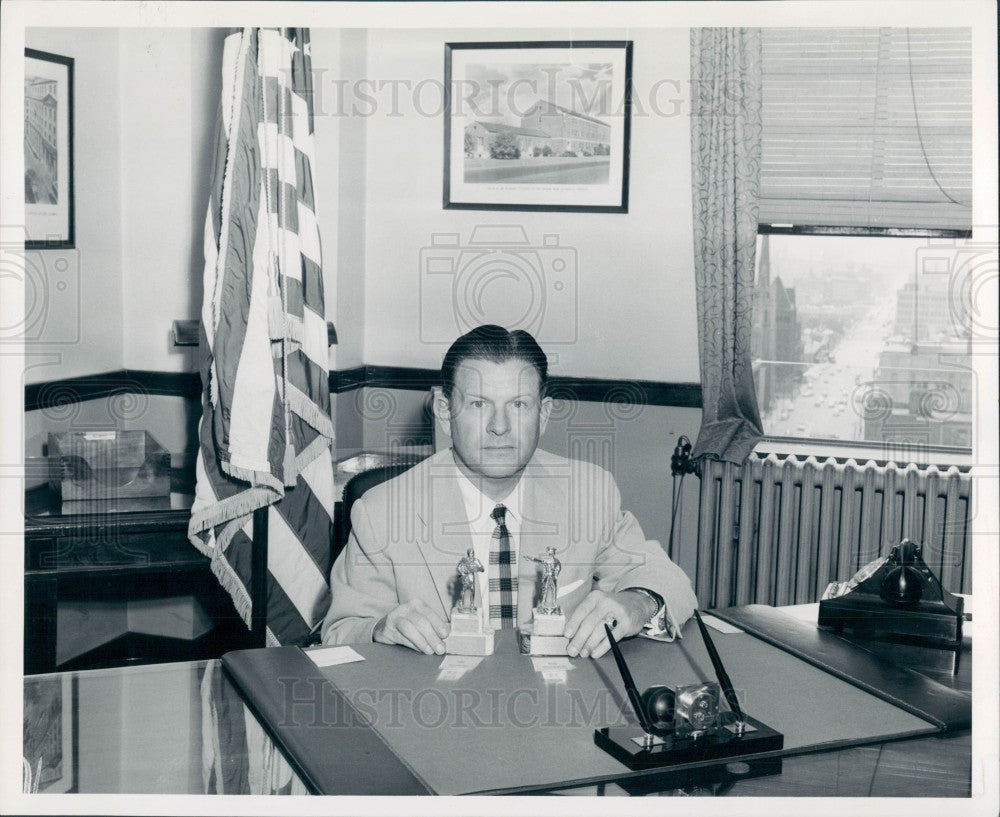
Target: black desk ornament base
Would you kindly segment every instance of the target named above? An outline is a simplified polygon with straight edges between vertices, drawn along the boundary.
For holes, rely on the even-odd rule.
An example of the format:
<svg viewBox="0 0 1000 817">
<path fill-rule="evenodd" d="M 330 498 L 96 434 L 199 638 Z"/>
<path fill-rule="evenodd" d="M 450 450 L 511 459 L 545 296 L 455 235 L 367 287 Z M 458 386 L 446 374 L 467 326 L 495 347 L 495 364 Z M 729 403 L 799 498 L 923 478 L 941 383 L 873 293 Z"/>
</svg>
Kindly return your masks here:
<svg viewBox="0 0 1000 817">
<path fill-rule="evenodd" d="M 637 727 L 605 727 L 596 731 L 594 737 L 595 743 L 629 768 L 635 770 L 703 761 L 734 759 L 783 749 L 783 735 L 753 718 L 744 716 L 742 732 L 732 712 L 722 712 L 724 722 L 711 729 L 695 734 L 688 730 L 677 729 L 673 735 L 658 736 L 650 734 Z"/>
<path fill-rule="evenodd" d="M 743 713 L 731 681 L 697 609 L 694 616 L 719 682 L 705 682 L 677 687 L 652 686 L 640 694 L 610 627 L 605 625 L 606 636 L 640 727 L 605 727 L 594 731 L 595 744 L 633 770 L 740 758 L 780 751 L 784 745 L 784 735 Z M 728 711 L 721 708 L 723 698 L 729 706 Z"/>
</svg>

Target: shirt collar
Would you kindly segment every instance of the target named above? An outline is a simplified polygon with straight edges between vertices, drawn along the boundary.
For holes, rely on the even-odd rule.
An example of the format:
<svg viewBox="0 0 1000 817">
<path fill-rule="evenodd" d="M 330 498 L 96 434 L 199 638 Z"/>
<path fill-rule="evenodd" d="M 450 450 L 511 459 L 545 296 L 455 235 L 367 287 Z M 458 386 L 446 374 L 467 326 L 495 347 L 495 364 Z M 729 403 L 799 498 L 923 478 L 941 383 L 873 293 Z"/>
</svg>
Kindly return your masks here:
<svg viewBox="0 0 1000 817">
<path fill-rule="evenodd" d="M 516 486 L 507 497 L 498 502 L 489 498 L 463 473 L 459 470 L 458 484 L 470 521 L 489 517 L 497 504 L 503 504 L 507 510 L 506 517 L 511 518 L 516 522 L 520 522 L 523 497 L 523 480 L 519 480 Z"/>
</svg>

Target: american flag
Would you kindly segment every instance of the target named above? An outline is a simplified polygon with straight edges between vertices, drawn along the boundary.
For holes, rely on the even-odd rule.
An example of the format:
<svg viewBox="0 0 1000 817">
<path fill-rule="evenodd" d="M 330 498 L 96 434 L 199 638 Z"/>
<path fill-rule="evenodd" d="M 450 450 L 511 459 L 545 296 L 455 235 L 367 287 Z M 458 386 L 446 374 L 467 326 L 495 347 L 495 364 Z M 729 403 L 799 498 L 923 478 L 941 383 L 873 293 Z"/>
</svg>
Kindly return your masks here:
<svg viewBox="0 0 1000 817">
<path fill-rule="evenodd" d="M 268 505 L 267 644 L 303 642 L 329 606 L 330 548 L 334 499 L 327 337 L 320 248 L 311 168 L 314 157 L 309 29 L 245 29 L 229 34 L 224 45 L 221 117 L 205 231 L 204 301 L 202 310 L 203 398 L 196 494 L 189 529 L 191 543 L 211 557 L 213 571 L 248 625 L 251 619 L 250 570 L 254 510 Z"/>
</svg>

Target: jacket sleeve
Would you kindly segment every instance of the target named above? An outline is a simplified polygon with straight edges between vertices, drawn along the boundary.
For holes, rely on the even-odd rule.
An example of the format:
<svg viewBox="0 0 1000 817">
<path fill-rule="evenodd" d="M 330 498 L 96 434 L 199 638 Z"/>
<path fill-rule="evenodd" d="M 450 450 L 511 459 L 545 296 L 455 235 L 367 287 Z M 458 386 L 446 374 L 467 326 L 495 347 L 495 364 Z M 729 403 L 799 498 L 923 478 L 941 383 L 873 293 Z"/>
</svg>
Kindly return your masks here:
<svg viewBox="0 0 1000 817">
<path fill-rule="evenodd" d="M 371 642 L 374 626 L 380 619 L 398 605 L 398 601 L 392 563 L 386 552 L 384 543 L 375 530 L 363 497 L 353 504 L 351 516 L 352 529 L 347 545 L 334 564 L 331 573 L 331 604 L 322 626 L 322 642 L 329 645 Z"/>
<path fill-rule="evenodd" d="M 622 509 L 620 493 L 611 475 L 607 474 L 609 483 L 603 495 L 608 498 L 606 532 L 599 548 L 595 562 L 595 575 L 598 589 L 608 592 L 614 592 L 633 587 L 643 587 L 660 595 L 665 603 L 665 614 L 669 629 L 677 632 L 692 615 L 698 604 L 690 580 L 681 568 L 669 559 L 658 541 L 646 539 L 638 522 L 631 513 Z"/>
</svg>

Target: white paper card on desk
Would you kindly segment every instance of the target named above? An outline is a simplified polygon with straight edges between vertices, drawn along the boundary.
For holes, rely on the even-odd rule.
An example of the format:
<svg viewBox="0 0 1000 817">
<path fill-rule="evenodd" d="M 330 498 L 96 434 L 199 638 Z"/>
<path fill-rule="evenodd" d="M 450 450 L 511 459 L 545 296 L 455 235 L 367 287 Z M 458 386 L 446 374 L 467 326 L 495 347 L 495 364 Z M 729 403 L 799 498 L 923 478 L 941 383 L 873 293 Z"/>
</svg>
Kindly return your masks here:
<svg viewBox="0 0 1000 817">
<path fill-rule="evenodd" d="M 483 656 L 447 655 L 442 661 L 439 667 L 438 681 L 456 681 L 469 671 L 474 668 L 482 661 Z"/>
<path fill-rule="evenodd" d="M 729 623 L 707 614 L 701 614 L 702 620 L 705 624 L 722 633 L 727 634 L 735 634 L 742 633 L 743 630 Z"/>
<path fill-rule="evenodd" d="M 560 656 L 532 656 L 531 659 L 533 665 L 533 669 L 537 672 L 564 672 L 571 669 L 575 666 L 568 657 Z"/>
<path fill-rule="evenodd" d="M 305 651 L 308 657 L 319 667 L 325 667 L 366 660 L 349 646 L 330 646 L 310 649 Z"/>
</svg>

